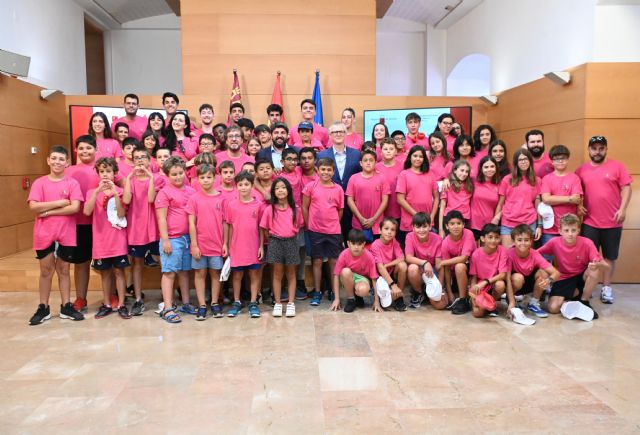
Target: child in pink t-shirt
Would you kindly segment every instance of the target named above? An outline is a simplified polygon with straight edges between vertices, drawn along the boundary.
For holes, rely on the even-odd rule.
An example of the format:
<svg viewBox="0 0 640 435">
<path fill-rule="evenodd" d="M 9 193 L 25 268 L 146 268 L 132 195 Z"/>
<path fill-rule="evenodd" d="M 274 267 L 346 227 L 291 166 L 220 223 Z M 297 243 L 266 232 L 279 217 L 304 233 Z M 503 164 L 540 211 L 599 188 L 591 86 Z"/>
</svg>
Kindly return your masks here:
<svg viewBox="0 0 640 435">
<path fill-rule="evenodd" d="M 506 283 L 509 268 L 509 263 L 506 249 L 500 245 L 500 226 L 486 223 L 482 230 L 480 239 L 482 246 L 476 249 L 471 256 L 469 273 L 472 277 L 469 292 L 472 308 L 473 317 L 480 318 L 488 314 L 493 317 L 497 316 L 497 310 L 493 307 L 486 305 L 483 299 L 478 297 L 481 292 L 485 292 L 497 302 L 508 287 Z"/>
<path fill-rule="evenodd" d="M 362 230 L 351 229 L 348 235 L 347 248 L 341 252 L 333 269 L 333 279 L 332 286 L 335 294 L 335 298 L 331 306 L 331 311 L 336 311 L 341 308 L 339 291 L 341 282 L 345 290 L 347 298 L 344 308 L 345 312 L 350 313 L 359 308 L 364 308 L 364 297 L 369 296 L 372 284 L 374 291 L 374 301 L 373 310 L 382 312 L 375 280 L 379 277 L 374 257 L 365 247 L 365 238 Z"/>
<path fill-rule="evenodd" d="M 149 167 L 152 173 L 157 173 L 162 171 L 156 161 L 155 156 L 159 148 L 159 141 L 157 136 L 153 132 L 149 131 L 142 135 L 140 142 L 143 147 L 147 150 L 150 156 L 150 160 Z"/>
<path fill-rule="evenodd" d="M 340 186 L 332 181 L 335 170 L 335 162 L 329 158 L 320 158 L 318 164 L 319 181 L 307 184 L 303 190 L 303 203 L 302 210 L 305 222 L 306 232 L 309 236 L 310 250 L 313 267 L 314 291 L 318 292 L 321 288 L 322 269 L 323 259 L 327 257 L 330 270 L 334 270 L 336 262 L 342 247 L 342 239 L 340 223 L 343 214 L 344 204 L 344 191 Z M 333 290 L 336 297 L 332 305 L 332 310 L 337 310 L 340 305 L 335 286 Z"/>
<path fill-rule="evenodd" d="M 189 181 L 190 186 L 196 191 L 200 191 L 201 186 L 197 174 L 197 169 L 200 165 L 204 164 L 216 166 L 216 161 L 215 157 L 212 153 L 208 152 L 204 152 L 199 154 L 193 159 L 193 166 L 187 168 L 187 177 Z"/>
<path fill-rule="evenodd" d="M 465 228 L 464 218 L 460 212 L 453 210 L 448 213 L 445 217 L 444 223 L 449 234 L 444 239 L 441 246 L 442 259 L 441 266 L 444 271 L 444 277 L 445 285 L 448 295 L 448 299 L 453 302 L 446 308 L 451 310 L 453 314 L 466 314 L 471 308 L 467 298 L 468 270 L 468 265 L 469 259 L 476 247 L 475 239 L 472 232 Z M 453 283 L 454 279 L 458 289 L 459 297 L 455 299 L 453 297 Z"/>
<path fill-rule="evenodd" d="M 167 159 L 171 157 L 169 148 L 161 148 L 156 151 L 155 157 L 155 161 L 159 169 L 158 173 L 165 182 L 165 186 L 168 182 L 168 177 L 164 171 L 163 166 Z M 152 157 L 152 162 L 154 160 Z M 162 188 L 158 188 L 159 190 Z"/>
<path fill-rule="evenodd" d="M 122 143 L 122 149 L 123 155 L 118 161 L 119 174 L 122 178 L 126 178 L 133 170 L 135 165 L 133 161 L 133 151 L 140 147 L 140 143 L 136 139 L 131 137 L 127 137 Z M 122 186 L 122 180 L 118 183 Z"/>
<path fill-rule="evenodd" d="M 124 269 L 130 265 L 127 254 L 128 248 L 126 226 L 126 210 L 121 198 L 123 191 L 114 182 L 118 167 L 117 162 L 112 158 L 103 157 L 96 162 L 95 167 L 100 179 L 99 187 L 88 191 L 84 207 L 84 214 L 92 217 L 92 226 L 93 246 L 92 250 L 93 268 L 100 273 L 101 277 L 103 293 L 103 303 L 95 315 L 95 319 L 102 319 L 116 310 L 122 319 L 129 319 L 131 316 L 125 304 L 126 281 Z M 118 307 L 112 307 L 111 294 L 114 277 L 118 300 Z M 111 207 L 113 201 L 117 219 L 110 215 L 108 211 Z"/>
<path fill-rule="evenodd" d="M 593 320 L 597 319 L 598 315 L 591 307 L 589 300 L 593 291 L 599 280 L 600 274 L 610 266 L 604 261 L 592 241 L 585 237 L 580 236 L 580 221 L 576 215 L 568 214 L 560 218 L 560 236 L 552 239 L 537 251 L 543 255 L 553 255 L 556 259 L 558 271 L 560 272 L 559 280 L 552 284 L 548 305 L 548 311 L 555 314 L 561 312 L 565 314 L 566 310 L 573 312 L 575 303 L 581 303 L 593 311 Z M 566 303 L 571 305 L 565 307 Z"/>
<path fill-rule="evenodd" d="M 471 212 L 470 227 L 474 234 L 476 240 L 479 240 L 481 230 L 486 223 L 500 224 L 500 215 L 495 213 L 499 199 L 499 190 L 500 176 L 497 163 L 491 156 L 485 156 L 480 159 L 479 166 L 479 172 L 474 184 L 474 188 L 470 206 Z"/>
<path fill-rule="evenodd" d="M 153 173 L 150 168 L 150 156 L 147 149 L 135 149 L 133 153 L 133 160 L 136 165 L 134 169 L 124 180 L 124 188 L 122 200 L 127 207 L 127 235 L 129 247 L 129 254 L 132 260 L 132 267 L 131 272 L 135 301 L 131 309 L 131 314 L 135 316 L 142 315 L 145 309 L 144 302 L 142 298 L 142 275 L 146 257 L 150 256 L 156 263 L 159 258 L 159 234 L 154 203 L 158 192 L 165 185 L 166 180 L 158 174 Z"/>
<path fill-rule="evenodd" d="M 408 279 L 411 286 L 412 297 L 410 305 L 411 308 L 419 308 L 427 296 L 422 289 L 425 275 L 428 279 L 438 279 L 443 288 L 445 273 L 441 265 L 442 259 L 441 248 L 442 240 L 440 236 L 430 231 L 432 227 L 429 215 L 422 213 L 416 213 L 412 219 L 413 231 L 407 234 L 405 245 L 405 256 L 408 267 Z M 436 309 L 441 310 L 446 308 L 449 302 L 448 293 L 443 293 L 439 300 L 430 299 L 430 304 Z"/>
<path fill-rule="evenodd" d="M 261 214 L 263 202 L 256 199 L 252 194 L 254 178 L 250 173 L 243 171 L 236 176 L 235 180 L 238 197 L 228 201 L 225 207 L 224 218 L 224 234 L 223 257 L 230 256 L 234 302 L 227 313 L 227 317 L 236 317 L 241 310 L 240 292 L 242 280 L 245 271 L 249 272 L 251 298 L 248 306 L 250 318 L 258 318 L 261 314 L 257 302 L 257 296 L 260 285 L 261 260 L 263 259 L 263 235 L 259 228 Z"/>
<path fill-rule="evenodd" d="M 438 181 L 446 179 L 451 171 L 452 163 L 451 157 L 447 151 L 446 140 L 442 132 L 436 131 L 429 136 L 429 150 L 430 170 L 435 176 Z"/>
<path fill-rule="evenodd" d="M 384 211 L 384 216 L 393 218 L 399 220 L 401 216 L 400 207 L 397 202 L 396 189 L 398 177 L 403 170 L 403 161 L 397 157 L 397 151 L 396 143 L 393 139 L 385 138 L 381 144 L 381 152 L 382 160 L 375 165 L 375 171 L 379 173 L 386 181 L 389 186 L 390 193 L 387 207 Z"/>
<path fill-rule="evenodd" d="M 404 301 L 403 292 L 407 279 L 407 266 L 404 253 L 399 243 L 395 238 L 398 227 L 398 223 L 395 219 L 386 217 L 380 222 L 380 238 L 374 241 L 370 249 L 374 257 L 378 273 L 389 285 L 391 292 L 392 304 L 396 311 L 402 312 L 408 310 Z"/>
<path fill-rule="evenodd" d="M 210 275 L 212 302 L 211 307 L 212 317 L 219 318 L 223 316 L 222 308 L 219 303 L 220 289 L 220 272 L 224 264 L 223 251 L 223 223 L 225 199 L 223 195 L 214 188 L 215 172 L 215 164 L 205 164 L 197 165 L 197 176 L 200 186 L 200 190 L 189 198 L 187 206 L 192 259 L 191 265 L 195 272 L 195 287 L 199 306 L 196 316 L 196 320 L 205 320 L 207 308 L 205 298 L 205 283 L 207 275 Z"/>
<path fill-rule="evenodd" d="M 272 288 L 275 304 L 272 313 L 274 317 L 282 317 L 281 293 L 283 276 L 286 274 L 288 289 L 288 302 L 286 306 L 286 317 L 295 317 L 295 296 L 297 283 L 296 276 L 296 269 L 300 263 L 298 233 L 304 222 L 301 209 L 295 202 L 293 196 L 293 188 L 287 179 L 280 177 L 272 183 L 270 206 L 266 207 L 261 217 L 260 226 L 263 232 L 263 237 L 268 239 L 268 248 L 265 262 L 272 265 Z"/>
<path fill-rule="evenodd" d="M 27 200 L 31 211 L 36 214 L 33 232 L 33 245 L 40 268 L 39 288 L 40 302 L 36 311 L 29 321 L 30 325 L 37 325 L 51 318 L 49 300 L 53 275 L 57 272 L 61 298 L 60 318 L 64 319 L 83 320 L 84 316 L 74 308 L 70 301 L 70 286 L 69 263 L 72 258 L 76 244 L 76 216 L 83 198 L 78 182 L 65 174 L 69 156 L 67 149 L 61 146 L 54 146 L 46 159 L 51 173 L 35 180 L 32 186 Z"/>
<path fill-rule="evenodd" d="M 302 171 L 302 189 L 308 184 L 312 182 L 318 181 L 319 178 L 317 170 L 315 165 L 317 156 L 316 150 L 310 147 L 306 147 L 301 149 L 299 154 L 300 162 L 300 167 Z"/>
<path fill-rule="evenodd" d="M 470 205 L 473 192 L 473 184 L 470 175 L 471 168 L 468 162 L 461 160 L 457 160 L 454 164 L 448 177 L 449 183 L 449 187 L 441 193 L 440 212 L 439 224 L 441 237 L 445 237 L 444 224 L 444 216 L 452 210 L 456 210 L 460 212 L 468 225 L 471 215 Z"/>
<path fill-rule="evenodd" d="M 163 307 L 160 316 L 169 323 L 178 323 L 182 321 L 176 310 L 173 299 L 174 291 L 174 282 L 177 274 L 183 302 L 180 311 L 187 314 L 197 314 L 195 307 L 189 303 L 189 272 L 192 268 L 189 248 L 190 242 L 187 206 L 189 198 L 196 192 L 186 182 L 186 169 L 184 161 L 180 157 L 172 156 L 163 164 L 163 170 L 168 177 L 169 183 L 156 195 L 155 206 L 160 239 L 161 273 L 162 271 L 161 285 L 163 300 Z"/>
<path fill-rule="evenodd" d="M 368 231 L 372 236 L 380 233 L 381 224 L 384 212 L 389 201 L 390 190 L 389 185 L 381 174 L 375 172 L 376 158 L 376 153 L 372 150 L 366 150 L 361 153 L 360 160 L 362 171 L 351 176 L 346 189 L 347 203 L 353 214 L 352 223 L 352 228 L 361 229 L 365 232 Z"/>
</svg>

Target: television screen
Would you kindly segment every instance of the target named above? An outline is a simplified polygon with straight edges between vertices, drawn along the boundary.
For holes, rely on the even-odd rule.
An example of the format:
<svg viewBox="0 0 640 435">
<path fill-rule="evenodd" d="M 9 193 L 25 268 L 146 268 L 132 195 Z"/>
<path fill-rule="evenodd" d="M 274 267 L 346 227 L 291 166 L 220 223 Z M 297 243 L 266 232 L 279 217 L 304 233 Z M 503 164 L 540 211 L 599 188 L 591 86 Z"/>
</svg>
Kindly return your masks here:
<svg viewBox="0 0 640 435">
<path fill-rule="evenodd" d="M 364 110 L 364 140 L 371 140 L 374 125 L 380 122 L 384 123 L 387 127 L 390 134 L 396 130 L 402 131 L 406 134 L 406 124 L 405 119 L 406 115 L 412 112 L 418 113 L 421 118 L 421 124 L 420 131 L 427 135 L 433 132 L 437 124 L 437 120 L 440 115 L 444 113 L 448 113 L 452 114 L 455 120 L 461 124 L 466 134 L 470 134 L 472 125 L 471 120 L 472 110 L 471 106 L 465 106 L 461 107 L 446 107 L 424 108 L 391 109 L 375 110 Z"/>
</svg>

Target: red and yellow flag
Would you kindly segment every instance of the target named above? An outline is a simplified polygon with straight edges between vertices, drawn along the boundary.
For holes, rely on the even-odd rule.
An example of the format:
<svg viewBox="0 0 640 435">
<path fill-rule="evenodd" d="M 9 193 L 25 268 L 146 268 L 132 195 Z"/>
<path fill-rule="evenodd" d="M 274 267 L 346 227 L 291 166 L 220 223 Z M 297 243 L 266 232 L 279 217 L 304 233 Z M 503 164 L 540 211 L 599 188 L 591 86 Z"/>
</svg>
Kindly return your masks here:
<svg viewBox="0 0 640 435">
<path fill-rule="evenodd" d="M 281 118 L 282 122 L 285 122 L 284 107 L 282 94 L 281 87 L 281 74 L 279 70 L 277 73 L 276 80 L 272 96 L 271 103 L 280 105 L 283 109 L 283 113 Z M 269 123 L 270 125 L 270 120 Z"/>
<path fill-rule="evenodd" d="M 230 98 L 230 107 L 233 103 L 240 102 L 241 104 L 241 94 L 238 76 L 237 69 L 233 69 L 233 83 Z M 232 124 L 231 123 L 230 113 L 228 119 L 228 125 Z"/>
</svg>

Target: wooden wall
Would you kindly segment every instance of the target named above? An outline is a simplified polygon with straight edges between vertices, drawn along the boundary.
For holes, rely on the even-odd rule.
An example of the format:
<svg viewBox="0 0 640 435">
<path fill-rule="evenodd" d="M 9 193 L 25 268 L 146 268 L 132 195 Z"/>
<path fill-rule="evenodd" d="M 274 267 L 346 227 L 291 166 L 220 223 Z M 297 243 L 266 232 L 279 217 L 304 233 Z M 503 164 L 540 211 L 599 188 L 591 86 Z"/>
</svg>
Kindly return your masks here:
<svg viewBox="0 0 640 435">
<path fill-rule="evenodd" d="M 0 162 L 0 184 L 2 188 L 2 211 L 0 215 L 0 257 L 32 248 L 32 236 L 33 216 L 26 203 L 29 191 L 22 188 L 23 178 L 28 178 L 32 182 L 36 178 L 49 172 L 46 163 L 46 158 L 49 148 L 54 145 L 63 145 L 68 147 L 69 142 L 68 121 L 65 108 L 65 98 L 61 94 L 48 101 L 40 100 L 39 93 L 41 88 L 4 75 L 0 75 L 0 93 L 3 102 L 0 106 L 0 148 L 2 155 Z M 37 154 L 30 154 L 33 146 L 38 148 Z"/>
</svg>

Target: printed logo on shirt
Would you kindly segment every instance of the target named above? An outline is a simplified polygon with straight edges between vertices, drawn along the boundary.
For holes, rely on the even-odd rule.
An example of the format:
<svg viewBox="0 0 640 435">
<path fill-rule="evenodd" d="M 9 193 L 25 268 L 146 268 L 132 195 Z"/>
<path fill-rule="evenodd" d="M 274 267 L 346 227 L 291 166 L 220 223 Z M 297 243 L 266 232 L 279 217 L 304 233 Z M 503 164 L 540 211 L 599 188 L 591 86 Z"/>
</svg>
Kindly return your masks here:
<svg viewBox="0 0 640 435">
<path fill-rule="evenodd" d="M 252 213 L 252 217 L 255 218 L 257 218 L 257 210 L 254 210 Z"/>
<path fill-rule="evenodd" d="M 381 186 L 380 185 L 376 185 L 375 189 L 376 191 L 380 191 L 381 190 Z"/>
</svg>

